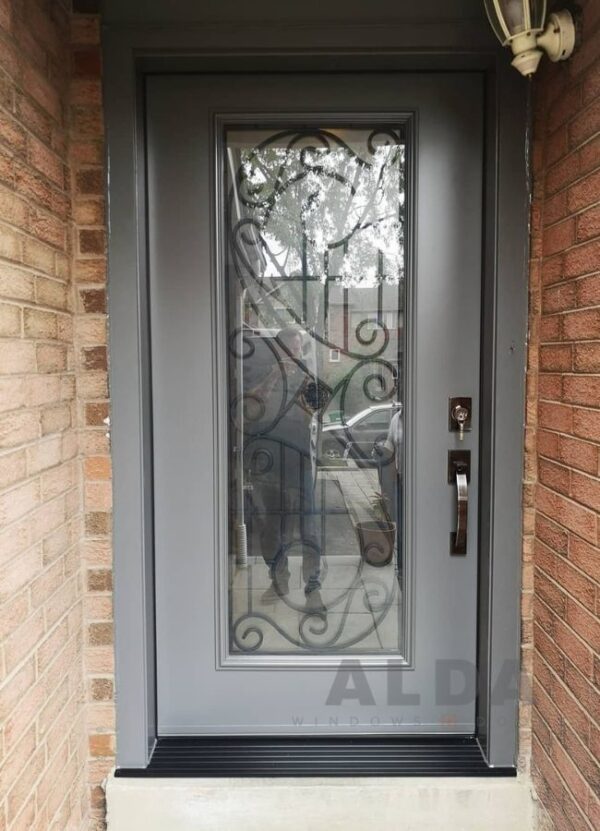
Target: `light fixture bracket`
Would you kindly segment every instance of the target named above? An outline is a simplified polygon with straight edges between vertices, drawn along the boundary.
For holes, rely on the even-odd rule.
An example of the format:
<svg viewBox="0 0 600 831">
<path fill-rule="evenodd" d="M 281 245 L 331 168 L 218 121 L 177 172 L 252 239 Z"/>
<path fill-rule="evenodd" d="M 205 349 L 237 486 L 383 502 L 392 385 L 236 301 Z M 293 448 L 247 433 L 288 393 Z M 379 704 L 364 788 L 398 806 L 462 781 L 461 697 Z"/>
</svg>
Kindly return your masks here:
<svg viewBox="0 0 600 831">
<path fill-rule="evenodd" d="M 513 56 L 512 65 L 522 74 L 527 77 L 535 74 L 544 51 L 553 62 L 565 60 L 571 56 L 576 44 L 576 28 L 573 16 L 567 9 L 551 13 L 545 22 L 545 5 L 534 15 L 530 0 L 512 0 L 513 7 L 512 18 L 509 13 L 511 0 L 485 0 L 486 9 L 492 26 L 501 43 L 505 46 L 510 46 Z M 516 18 L 514 12 L 515 4 L 522 4 L 520 17 Z"/>
<path fill-rule="evenodd" d="M 571 56 L 575 48 L 576 32 L 575 24 L 571 13 L 565 9 L 551 14 L 544 32 L 537 39 L 538 46 L 542 48 L 553 62 L 565 60 Z"/>
</svg>

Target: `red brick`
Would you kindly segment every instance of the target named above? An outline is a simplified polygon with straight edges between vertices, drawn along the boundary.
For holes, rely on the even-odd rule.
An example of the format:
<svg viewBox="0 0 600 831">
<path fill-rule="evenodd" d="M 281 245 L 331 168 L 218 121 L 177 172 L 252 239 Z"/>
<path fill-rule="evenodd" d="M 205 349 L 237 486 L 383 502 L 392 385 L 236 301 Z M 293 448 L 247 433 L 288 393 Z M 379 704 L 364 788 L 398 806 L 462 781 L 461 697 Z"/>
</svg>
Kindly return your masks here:
<svg viewBox="0 0 600 831">
<path fill-rule="evenodd" d="M 75 14 L 71 19 L 71 42 L 75 45 L 93 45 L 100 43 L 100 28 L 98 16 L 86 16 L 79 14 Z"/>
<path fill-rule="evenodd" d="M 543 215 L 544 225 L 548 226 L 564 218 L 567 212 L 567 191 L 562 190 L 545 200 Z"/>
<path fill-rule="evenodd" d="M 561 554 L 567 554 L 569 538 L 567 532 L 556 523 L 540 514 L 537 514 L 535 529 L 537 538 L 543 541 L 555 551 Z"/>
<path fill-rule="evenodd" d="M 590 714 L 585 712 L 581 705 L 570 690 L 559 681 L 557 680 L 548 691 L 557 707 L 558 707 L 564 718 L 575 732 L 584 741 L 589 741 L 590 733 Z"/>
<path fill-rule="evenodd" d="M 568 153 L 569 149 L 568 134 L 567 127 L 563 124 L 549 136 L 545 139 L 545 162 L 547 166 L 552 165 Z M 547 207 L 547 203 L 544 203 L 544 215 L 546 215 Z"/>
<path fill-rule="evenodd" d="M 571 403 L 595 407 L 600 400 L 600 377 L 592 376 L 565 375 L 562 380 L 564 401 Z"/>
<path fill-rule="evenodd" d="M 600 240 L 592 240 L 592 241 L 582 244 L 568 250 L 564 256 L 564 276 L 568 278 L 580 276 L 600 270 Z"/>
<path fill-rule="evenodd" d="M 83 308 L 86 313 L 100 313 L 104 314 L 106 311 L 106 291 L 103 289 L 87 289 L 80 291 L 80 297 Z"/>
<path fill-rule="evenodd" d="M 16 115 L 22 124 L 46 144 L 50 143 L 53 130 L 53 120 L 37 103 L 18 90 L 15 95 L 15 107 Z"/>
<path fill-rule="evenodd" d="M 552 194 L 561 189 L 573 183 L 578 177 L 580 169 L 579 161 L 579 157 L 577 153 L 572 153 L 562 159 L 547 172 L 545 186 L 547 194 Z"/>
<path fill-rule="evenodd" d="M 566 620 L 570 627 L 582 637 L 595 651 L 599 651 L 600 647 L 600 621 L 596 615 L 591 613 L 584 608 L 575 600 L 568 599 L 566 615 Z M 590 710 L 590 713 L 600 712 L 600 710 Z M 600 690 L 597 692 L 600 697 Z"/>
<path fill-rule="evenodd" d="M 574 309 L 576 305 L 577 290 L 575 281 L 565 283 L 561 283 L 542 290 L 542 310 L 544 315 L 567 310 Z"/>
<path fill-rule="evenodd" d="M 557 491 L 567 496 L 570 494 L 571 472 L 568 468 L 540 458 L 538 469 L 540 482 L 553 490 Z"/>
<path fill-rule="evenodd" d="M 23 87 L 27 92 L 39 105 L 43 109 L 51 115 L 54 120 L 60 123 L 62 120 L 62 105 L 59 94 L 39 71 L 30 65 L 25 65 L 23 72 Z"/>
<path fill-rule="evenodd" d="M 91 139 L 96 140 L 103 135 L 104 129 L 104 125 L 103 112 L 100 106 L 95 107 L 88 106 L 84 107 L 74 107 L 71 111 L 73 133 L 77 140 L 86 139 Z"/>
<path fill-rule="evenodd" d="M 591 410 L 580 408 L 575 408 L 573 412 L 573 433 L 577 436 L 594 441 L 600 442 L 600 412 L 596 410 Z"/>
<path fill-rule="evenodd" d="M 599 459 L 597 446 L 568 436 L 562 435 L 558 437 L 558 451 L 556 457 L 558 460 L 571 467 L 592 474 L 597 474 Z"/>
<path fill-rule="evenodd" d="M 600 170 L 597 170 L 570 187 L 567 192 L 567 204 L 569 212 L 574 212 L 579 211 L 598 201 L 598 197 L 600 190 Z"/>
<path fill-rule="evenodd" d="M 537 447 L 534 443 L 530 451 L 537 451 L 539 456 L 551 458 L 559 461 L 559 437 L 556 433 L 540 429 L 537 433 Z"/>
<path fill-rule="evenodd" d="M 63 161 L 45 145 L 37 139 L 30 135 L 28 142 L 28 158 L 30 163 L 45 176 L 60 188 L 63 188 L 65 183 L 65 167 Z"/>
<path fill-rule="evenodd" d="M 596 31 L 588 34 L 584 29 L 585 37 L 579 47 L 574 53 L 571 59 L 569 68 L 572 76 L 576 76 L 583 73 L 587 69 L 596 61 L 600 51 L 600 31 Z"/>
<path fill-rule="evenodd" d="M 549 750 L 551 747 L 553 739 L 553 729 L 547 724 L 541 709 L 536 706 L 532 713 L 533 746 L 536 747 L 538 743 L 543 747 Z M 543 798 L 547 802 L 548 796 L 545 790 L 542 792 L 538 785 L 538 798 Z"/>
<path fill-rule="evenodd" d="M 558 740 L 554 739 L 551 743 L 551 757 L 557 769 L 563 778 L 578 804 L 583 807 L 587 805 L 588 787 L 586 782 L 568 753 L 567 753 Z"/>
<path fill-rule="evenodd" d="M 577 227 L 576 236 L 577 242 L 582 242 L 600 235 L 600 206 L 594 206 L 577 217 Z"/>
<path fill-rule="evenodd" d="M 94 646 L 107 645 L 111 645 L 113 642 L 112 629 L 112 624 L 108 623 L 91 623 L 88 628 L 88 640 L 89 644 Z"/>
<path fill-rule="evenodd" d="M 546 343 L 560 340 L 562 332 L 562 315 L 553 315 L 551 316 L 544 316 L 540 322 L 540 343 Z"/>
<path fill-rule="evenodd" d="M 573 761 L 574 766 L 581 774 L 594 791 L 596 793 L 600 793 L 600 766 L 596 760 L 592 758 L 589 752 L 570 729 L 566 729 L 564 736 L 565 750 Z"/>
<path fill-rule="evenodd" d="M 556 566 L 557 558 L 553 550 L 547 546 L 539 539 L 534 539 L 533 546 L 533 556 L 535 567 L 540 569 L 550 577 L 554 577 L 556 570 Z M 538 595 L 536 593 L 536 601 Z M 537 590 L 534 584 L 534 588 Z"/>
<path fill-rule="evenodd" d="M 106 245 L 104 232 L 100 230 L 81 229 L 79 233 L 79 249 L 81 254 L 104 254 Z"/>
<path fill-rule="evenodd" d="M 573 426 L 573 412 L 572 408 L 564 405 L 551 402 L 540 402 L 538 410 L 538 415 L 540 427 L 567 433 L 572 432 Z"/>
<path fill-rule="evenodd" d="M 73 55 L 73 70 L 76 77 L 88 77 L 96 78 L 100 76 L 102 64 L 100 48 L 97 46 L 90 46 L 92 47 L 80 48 L 75 49 Z"/>
<path fill-rule="evenodd" d="M 105 346 L 98 346 L 96 347 L 90 347 L 82 350 L 82 361 L 84 369 L 89 370 L 107 370 L 107 350 Z"/>
<path fill-rule="evenodd" d="M 534 623 L 534 641 L 536 650 L 541 654 L 549 665 L 560 678 L 564 677 L 565 667 L 565 656 L 557 647 L 553 641 L 539 626 Z"/>
<path fill-rule="evenodd" d="M 104 174 L 101 168 L 89 168 L 78 171 L 76 175 L 76 184 L 78 192 L 83 195 L 102 195 L 104 191 Z"/>
<path fill-rule="evenodd" d="M 582 36 L 586 39 L 592 35 L 598 27 L 600 20 L 600 8 L 595 0 L 586 0 L 582 3 L 583 11 L 583 17 Z M 587 79 L 594 75 L 594 70 L 600 65 L 600 60 L 587 68 L 583 78 Z"/>
<path fill-rule="evenodd" d="M 543 285 L 548 286 L 554 283 L 560 283 L 564 280 L 563 267 L 563 254 L 556 254 L 552 257 L 545 257 L 542 261 L 542 267 L 541 272 Z"/>
<path fill-rule="evenodd" d="M 575 239 L 575 221 L 572 217 L 547 228 L 543 236 L 543 256 L 550 256 L 566 249 L 574 243 Z"/>
<path fill-rule="evenodd" d="M 579 164 L 581 176 L 594 169 L 600 165 L 600 135 L 587 142 L 579 151 Z"/>
<path fill-rule="evenodd" d="M 562 323 L 562 335 L 564 340 L 592 340 L 600 337 L 600 309 L 591 309 L 587 310 L 577 311 L 564 315 Z"/>
<path fill-rule="evenodd" d="M 104 284 L 106 280 L 106 259 L 97 259 L 87 258 L 85 259 L 77 259 L 74 264 L 74 276 L 76 281 L 87 283 L 100 283 Z"/>
<path fill-rule="evenodd" d="M 87 404 L 85 409 L 86 417 L 86 423 L 90 426 L 100 426 L 104 424 L 109 414 L 109 408 L 107 403 L 95 403 L 93 404 Z"/>
<path fill-rule="evenodd" d="M 600 342 L 589 342 L 574 344 L 574 368 L 577 372 L 592 373 L 600 373 Z"/>
<path fill-rule="evenodd" d="M 596 543 L 597 539 L 597 523 L 595 513 L 573 501 L 540 485 L 537 492 L 537 499 L 538 509 L 547 516 L 555 520 L 568 529 L 573 531 L 588 541 Z"/>
<path fill-rule="evenodd" d="M 590 306 L 600 304 L 600 274 L 583 278 L 576 280 L 577 296 L 577 307 Z"/>
<path fill-rule="evenodd" d="M 567 371 L 571 370 L 573 362 L 572 356 L 573 352 L 571 345 L 554 345 L 550 346 L 546 345 L 541 347 L 540 352 L 540 369 L 547 371 Z"/>
<path fill-rule="evenodd" d="M 549 401 L 560 401 L 563 396 L 563 392 L 562 388 L 563 382 L 563 376 L 559 374 L 540 373 L 538 380 L 538 395 L 540 400 Z"/>
<path fill-rule="evenodd" d="M 567 599 L 565 594 L 560 589 L 553 580 L 549 579 L 543 571 L 536 569 L 535 574 L 535 593 L 558 617 L 565 618 L 567 611 Z"/>
<path fill-rule="evenodd" d="M 574 535 L 569 538 L 568 551 L 568 557 L 577 567 L 598 583 L 600 583 L 600 552 L 596 546 L 593 546 Z"/>
<path fill-rule="evenodd" d="M 595 609 L 595 602 L 596 588 L 593 582 L 582 573 L 563 558 L 559 558 L 557 562 L 555 579 L 560 586 L 569 594 L 587 608 L 593 610 Z"/>
<path fill-rule="evenodd" d="M 592 714 L 600 712 L 600 692 L 567 660 L 565 668 L 565 683 L 576 699 L 587 713 Z"/>
<path fill-rule="evenodd" d="M 554 133 L 561 125 L 570 120 L 573 116 L 577 114 L 581 108 L 582 96 L 582 89 L 580 84 L 573 86 L 568 86 L 552 103 L 552 105 L 547 114 L 547 129 L 549 133 Z M 552 145 L 552 137 L 546 139 L 546 148 Z"/>
<path fill-rule="evenodd" d="M 558 620 L 558 618 L 549 607 L 538 595 L 534 595 L 534 620 L 550 638 L 554 638 L 554 633 Z M 535 701 L 535 688 L 534 690 L 534 703 Z"/>
<path fill-rule="evenodd" d="M 600 99 L 591 102 L 587 108 L 583 109 L 579 115 L 574 118 L 569 127 L 570 143 L 571 147 L 578 147 L 600 130 Z"/>
</svg>

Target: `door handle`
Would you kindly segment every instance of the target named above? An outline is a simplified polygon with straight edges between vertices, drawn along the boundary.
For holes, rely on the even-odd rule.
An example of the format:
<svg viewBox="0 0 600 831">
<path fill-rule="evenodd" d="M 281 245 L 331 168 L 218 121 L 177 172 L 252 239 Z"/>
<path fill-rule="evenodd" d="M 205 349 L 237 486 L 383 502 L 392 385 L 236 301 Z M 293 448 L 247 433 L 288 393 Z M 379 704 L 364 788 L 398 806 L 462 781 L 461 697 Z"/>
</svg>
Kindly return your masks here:
<svg viewBox="0 0 600 831">
<path fill-rule="evenodd" d="M 451 551 L 452 554 L 466 554 L 467 534 L 468 510 L 468 485 L 466 472 L 459 473 L 457 469 L 456 476 L 457 500 L 457 524 Z"/>
<path fill-rule="evenodd" d="M 468 485 L 470 478 L 470 451 L 448 451 L 448 483 L 456 485 L 457 503 L 457 510 L 456 531 L 450 533 L 450 553 L 454 555 L 463 555 L 467 553 L 468 498 Z"/>
</svg>

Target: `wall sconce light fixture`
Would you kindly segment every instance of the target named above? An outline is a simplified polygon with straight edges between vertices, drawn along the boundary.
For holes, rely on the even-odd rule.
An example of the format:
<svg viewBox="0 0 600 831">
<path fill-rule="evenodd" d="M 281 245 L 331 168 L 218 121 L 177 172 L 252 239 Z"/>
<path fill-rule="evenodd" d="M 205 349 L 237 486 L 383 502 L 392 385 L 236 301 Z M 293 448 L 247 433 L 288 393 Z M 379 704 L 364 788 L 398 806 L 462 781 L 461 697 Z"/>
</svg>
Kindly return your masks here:
<svg viewBox="0 0 600 831">
<path fill-rule="evenodd" d="M 574 19 L 568 10 L 551 13 L 546 24 L 546 0 L 484 0 L 486 11 L 494 32 L 504 47 L 510 45 L 514 57 L 511 64 L 525 76 L 531 76 L 536 72 L 543 50 L 553 62 L 568 59 L 574 50 L 576 33 Z"/>
</svg>

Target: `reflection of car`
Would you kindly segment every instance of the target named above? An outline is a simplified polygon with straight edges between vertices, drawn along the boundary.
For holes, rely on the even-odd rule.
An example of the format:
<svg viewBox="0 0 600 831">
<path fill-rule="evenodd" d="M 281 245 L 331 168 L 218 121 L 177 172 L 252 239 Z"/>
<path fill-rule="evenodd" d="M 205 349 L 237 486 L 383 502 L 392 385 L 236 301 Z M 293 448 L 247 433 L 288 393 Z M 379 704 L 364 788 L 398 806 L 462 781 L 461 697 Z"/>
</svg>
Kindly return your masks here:
<svg viewBox="0 0 600 831">
<path fill-rule="evenodd" d="M 376 441 L 380 441 L 386 439 L 392 415 L 402 406 L 397 402 L 388 402 L 383 404 L 371 406 L 351 417 L 345 422 L 325 424 L 321 428 L 319 461 L 322 465 L 338 459 L 351 458 L 363 464 L 374 464 L 371 454 Z"/>
</svg>

